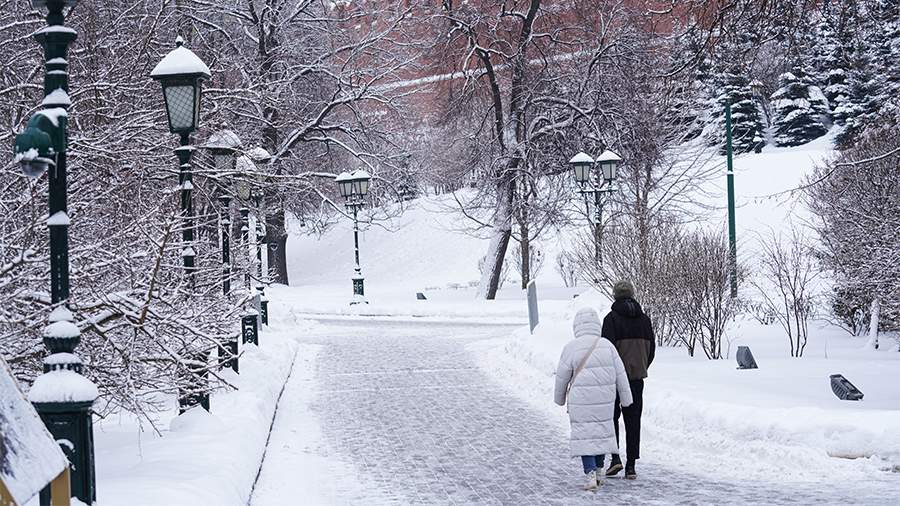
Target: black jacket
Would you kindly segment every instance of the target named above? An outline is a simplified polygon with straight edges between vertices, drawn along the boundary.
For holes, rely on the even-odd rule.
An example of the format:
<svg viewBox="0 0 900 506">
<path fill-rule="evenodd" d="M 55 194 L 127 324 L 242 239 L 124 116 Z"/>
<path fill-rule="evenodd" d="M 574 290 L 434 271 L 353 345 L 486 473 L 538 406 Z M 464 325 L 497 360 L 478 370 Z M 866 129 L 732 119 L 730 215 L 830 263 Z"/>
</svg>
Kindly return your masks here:
<svg viewBox="0 0 900 506">
<path fill-rule="evenodd" d="M 629 380 L 636 380 L 646 378 L 648 369 L 655 356 L 655 338 L 650 319 L 643 311 L 639 303 L 631 298 L 616 299 L 612 306 L 612 310 L 603 320 L 602 335 L 616 346 L 624 365 Z"/>
</svg>

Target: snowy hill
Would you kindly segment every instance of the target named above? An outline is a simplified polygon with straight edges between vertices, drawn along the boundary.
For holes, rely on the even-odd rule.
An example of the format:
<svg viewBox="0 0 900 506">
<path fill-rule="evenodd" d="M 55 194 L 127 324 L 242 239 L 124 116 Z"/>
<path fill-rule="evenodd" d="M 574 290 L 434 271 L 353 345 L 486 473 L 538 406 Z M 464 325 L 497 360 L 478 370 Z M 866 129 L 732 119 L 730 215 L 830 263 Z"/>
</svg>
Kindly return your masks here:
<svg viewBox="0 0 900 506">
<path fill-rule="evenodd" d="M 368 289 L 378 292 L 417 291 L 454 284 L 465 286 L 480 279 L 477 262 L 487 251 L 487 238 L 464 233 L 472 224 L 460 213 L 452 195 L 422 197 L 410 202 L 408 210 L 392 222 L 363 226 L 360 237 L 361 260 Z M 807 144 L 792 148 L 765 147 L 760 154 L 746 154 L 735 157 L 737 226 L 741 257 L 750 256 L 757 234 L 782 227 L 788 219 L 801 222 L 809 217 L 798 201 L 800 192 L 786 193 L 802 184 L 814 165 L 832 154 L 832 135 L 827 135 Z M 288 241 L 288 268 L 291 285 L 326 287 L 345 284 L 353 270 L 352 225 L 349 220 L 342 220 L 320 237 L 304 234 L 296 228 Z M 727 218 L 725 164 L 724 156 L 715 156 L 708 162 L 721 168 L 721 177 L 708 183 L 696 200 L 700 204 L 713 207 L 712 212 L 703 212 L 709 226 L 724 226 Z M 554 257 L 569 239 L 565 232 L 555 236 L 548 235 L 535 242 L 544 251 L 545 265 L 536 277 L 542 287 L 554 288 L 562 286 L 562 281 L 551 265 Z M 514 285 L 518 277 L 511 271 L 508 284 Z M 579 227 L 586 227 L 586 223 L 575 223 Z"/>
</svg>

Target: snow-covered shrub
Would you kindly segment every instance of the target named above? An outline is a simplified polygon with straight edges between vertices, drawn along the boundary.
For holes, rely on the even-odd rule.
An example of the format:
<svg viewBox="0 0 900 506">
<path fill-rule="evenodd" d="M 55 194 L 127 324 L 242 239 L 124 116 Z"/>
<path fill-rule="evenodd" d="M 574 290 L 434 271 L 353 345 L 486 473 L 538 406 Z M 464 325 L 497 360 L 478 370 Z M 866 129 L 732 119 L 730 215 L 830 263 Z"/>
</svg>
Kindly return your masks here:
<svg viewBox="0 0 900 506">
<path fill-rule="evenodd" d="M 724 358 L 722 345 L 727 324 L 738 314 L 741 306 L 740 300 L 730 296 L 730 280 L 731 270 L 728 244 L 724 232 L 693 231 L 687 234 L 679 241 L 674 259 L 670 267 L 677 289 L 676 296 L 670 300 L 670 321 L 676 337 L 687 349 L 692 357 L 698 346 L 710 360 Z M 739 280 L 743 278 L 743 267 L 738 265 Z"/>
<path fill-rule="evenodd" d="M 529 245 L 528 255 L 529 261 L 528 271 L 527 276 L 529 280 L 535 279 L 542 268 L 544 263 L 544 255 L 542 250 L 533 241 Z M 521 243 L 517 243 L 512 256 L 512 262 L 513 266 L 523 282 L 522 284 L 523 288 L 527 284 L 523 258 Z"/>
<path fill-rule="evenodd" d="M 808 322 L 813 313 L 814 285 L 820 271 L 806 237 L 793 227 L 789 238 L 785 239 L 774 234 L 761 241 L 761 254 L 758 258 L 760 277 L 752 281 L 766 309 L 773 315 L 787 335 L 790 346 L 791 357 L 802 357 L 807 343 L 808 335 Z"/>
<path fill-rule="evenodd" d="M 814 224 L 821 240 L 820 258 L 840 291 L 834 295 L 839 298 L 843 292 L 854 295 L 842 311 L 845 318 L 858 310 L 866 311 L 866 305 L 879 300 L 878 331 L 900 330 L 900 236 L 897 232 L 900 228 L 900 153 L 896 150 L 900 142 L 900 135 L 893 126 L 865 132 L 854 146 L 844 150 L 834 159 L 816 168 L 806 189 L 808 203 L 816 220 Z"/>
<path fill-rule="evenodd" d="M 580 275 L 577 261 L 577 257 L 568 251 L 560 251 L 557 255 L 555 259 L 554 267 L 556 271 L 560 276 L 563 282 L 565 287 L 577 287 Z"/>
</svg>

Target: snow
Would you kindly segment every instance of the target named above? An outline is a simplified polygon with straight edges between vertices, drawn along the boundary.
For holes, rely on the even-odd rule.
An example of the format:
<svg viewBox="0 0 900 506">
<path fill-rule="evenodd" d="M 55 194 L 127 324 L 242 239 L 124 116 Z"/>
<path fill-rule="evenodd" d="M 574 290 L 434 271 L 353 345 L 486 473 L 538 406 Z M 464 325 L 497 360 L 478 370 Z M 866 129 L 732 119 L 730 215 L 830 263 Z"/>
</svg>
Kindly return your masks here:
<svg viewBox="0 0 900 506">
<path fill-rule="evenodd" d="M 582 163 L 593 164 L 595 160 L 589 155 L 583 152 L 580 152 L 574 156 L 569 162 L 571 164 L 584 164 Z"/>
<path fill-rule="evenodd" d="M 265 149 L 258 146 L 251 149 L 247 152 L 247 156 L 251 158 L 255 162 L 260 163 L 264 163 L 269 161 L 273 156 Z"/>
<path fill-rule="evenodd" d="M 254 173 L 256 171 L 256 167 L 252 159 L 246 155 L 242 155 L 236 158 L 235 166 L 237 173 L 247 175 Z"/>
<path fill-rule="evenodd" d="M 48 226 L 70 226 L 70 220 L 65 211 L 58 211 L 48 218 L 46 222 Z"/>
<path fill-rule="evenodd" d="M 62 472 L 68 464 L 65 456 L 48 431 L 34 409 L 24 396 L 5 361 L 0 356 L 0 437 L 0 480 L 7 488 L 15 503 L 23 504 L 36 494 L 48 483 Z"/>
<path fill-rule="evenodd" d="M 53 124 L 53 125 L 58 127 L 60 118 L 64 118 L 68 115 L 66 110 L 60 107 L 53 108 L 48 108 L 40 110 L 37 114 L 43 115 L 49 119 Z"/>
<path fill-rule="evenodd" d="M 180 74 L 198 74 L 207 78 L 211 76 L 209 68 L 195 53 L 183 46 L 178 47 L 167 54 L 154 68 L 151 72 L 151 77 L 157 79 Z"/>
<path fill-rule="evenodd" d="M 353 176 L 349 173 L 345 171 L 345 172 L 340 173 L 335 179 L 336 182 L 341 182 L 348 181 L 353 179 Z"/>
<path fill-rule="evenodd" d="M 900 394 L 894 386 L 900 383 L 900 357 L 895 353 L 863 352 L 838 330 L 820 322 L 814 325 L 807 358 L 797 359 L 787 357 L 787 342 L 776 325 L 766 326 L 744 321 L 731 334 L 741 336 L 730 343 L 733 352 L 738 344 L 749 345 L 760 367 L 756 370 L 738 370 L 733 360 L 712 361 L 689 357 L 680 348 L 660 348 L 646 380 L 644 410 L 645 455 L 677 467 L 687 454 L 704 463 L 693 470 L 723 479 L 743 479 L 771 481 L 815 480 L 826 474 L 833 479 L 860 480 L 900 467 Z M 551 404 L 553 376 L 563 345 L 572 338 L 570 318 L 542 322 L 531 336 L 526 326 L 491 348 L 477 350 L 483 367 L 551 417 L 562 419 L 564 415 Z M 829 374 L 842 373 L 866 394 L 864 402 L 839 401 L 830 390 Z M 830 341 L 829 359 L 824 358 L 825 339 Z"/>
<path fill-rule="evenodd" d="M 28 396 L 29 401 L 35 403 L 68 402 L 93 402 L 99 395 L 96 385 L 85 377 L 73 371 L 67 370 L 54 370 L 47 373 L 42 374 L 36 378 L 29 391 Z"/>
<path fill-rule="evenodd" d="M 39 153 L 36 148 L 30 148 L 26 151 L 22 152 L 17 152 L 15 156 L 15 161 L 18 163 L 24 161 L 29 161 L 34 160 L 39 157 Z"/>
<path fill-rule="evenodd" d="M 726 351 L 731 358 L 739 345 L 749 345 L 761 368 L 751 371 L 738 370 L 733 358 L 717 361 L 688 357 L 683 348 L 661 348 L 649 374 L 645 406 L 645 449 L 654 461 L 673 468 L 683 468 L 686 456 L 703 465 L 691 466 L 692 472 L 708 475 L 709 479 L 752 480 L 789 483 L 845 480 L 889 479 L 900 466 L 900 383 L 900 354 L 864 350 L 864 339 L 851 339 L 844 331 L 817 319 L 812 324 L 805 358 L 789 358 L 787 339 L 777 325 L 765 326 L 741 319 L 729 329 Z M 293 222 L 287 248 L 291 287 L 277 286 L 269 290 L 272 299 L 291 304 L 299 314 L 317 314 L 370 323 L 415 321 L 500 323 L 515 322 L 524 326 L 513 335 L 472 349 L 484 370 L 567 431 L 565 412 L 552 404 L 553 373 L 562 347 L 571 334 L 572 296 L 578 294 L 577 305 L 590 304 L 605 311 L 609 306 L 608 296 L 581 288 L 564 288 L 551 263 L 555 253 L 566 247 L 573 230 L 566 229 L 537 241 L 547 260 L 537 276 L 541 324 L 530 337 L 527 326 L 527 306 L 515 272 L 494 301 L 475 300 L 479 259 L 486 251 L 489 237 L 463 232 L 467 224 L 449 194 L 412 200 L 402 215 L 380 226 L 362 225 L 360 244 L 368 305 L 350 307 L 353 258 L 352 223 L 341 219 L 321 235 L 303 235 Z M 770 230 L 781 230 L 789 223 L 805 224 L 810 217 L 797 190 L 813 166 L 832 155 L 833 132 L 812 142 L 792 148 L 766 146 L 761 153 L 735 156 L 737 223 L 740 256 L 751 264 L 759 250 L 758 237 Z M 711 161 L 722 175 L 704 185 L 695 200 L 702 219 L 697 226 L 720 227 L 727 221 L 725 157 L 714 156 Z M 867 395 L 857 404 L 838 400 L 830 390 L 829 374 L 843 374 Z M 739 288 L 742 296 L 755 296 L 747 283 Z M 417 291 L 424 292 L 429 300 L 415 300 Z"/>
<path fill-rule="evenodd" d="M 604 162 L 613 161 L 617 162 L 623 160 L 620 156 L 613 152 L 609 150 L 605 150 L 597 157 L 596 161 L 597 163 Z"/>
<path fill-rule="evenodd" d="M 64 338 L 74 338 L 80 336 L 80 331 L 76 325 L 70 321 L 64 320 L 60 320 L 49 324 L 44 330 L 43 334 L 45 337 L 61 339 Z"/>
<path fill-rule="evenodd" d="M 48 318 L 50 322 L 67 321 L 72 321 L 74 317 L 71 311 L 67 307 L 63 305 L 59 305 L 52 310 Z"/>
<path fill-rule="evenodd" d="M 246 345 L 241 348 L 240 375 L 229 370 L 216 372 L 239 389 L 215 392 L 211 397 L 211 414 L 197 407 L 177 417 L 174 397 L 169 398 L 172 410 L 155 416 L 153 422 L 159 434 L 142 422 L 123 412 L 95 422 L 96 464 L 99 505 L 149 506 L 163 504 L 174 506 L 218 505 L 247 505 L 261 463 L 270 426 L 275 415 L 276 403 L 289 376 L 295 359 L 301 364 L 312 356 L 312 349 L 297 344 L 296 337 L 316 325 L 296 318 L 284 305 L 274 301 L 270 311 L 271 326 L 261 330 L 260 346 Z"/>
<path fill-rule="evenodd" d="M 43 27 L 35 32 L 34 32 L 33 36 L 41 35 L 49 33 L 64 33 L 68 34 L 77 35 L 77 31 L 71 27 L 60 25 L 51 25 L 49 26 Z"/>
<path fill-rule="evenodd" d="M 206 144 L 205 148 L 230 148 L 232 149 L 241 147 L 242 143 L 240 138 L 234 131 L 225 129 L 227 130 L 219 130 L 214 132 L 209 138 Z"/>
<path fill-rule="evenodd" d="M 60 88 L 54 90 L 44 98 L 41 104 L 43 106 L 70 106 L 71 102 L 70 98 L 67 92 Z"/>
<path fill-rule="evenodd" d="M 78 356 L 71 353 L 55 353 L 50 355 L 49 355 L 43 359 L 43 363 L 47 365 L 80 364 L 82 361 Z"/>
</svg>

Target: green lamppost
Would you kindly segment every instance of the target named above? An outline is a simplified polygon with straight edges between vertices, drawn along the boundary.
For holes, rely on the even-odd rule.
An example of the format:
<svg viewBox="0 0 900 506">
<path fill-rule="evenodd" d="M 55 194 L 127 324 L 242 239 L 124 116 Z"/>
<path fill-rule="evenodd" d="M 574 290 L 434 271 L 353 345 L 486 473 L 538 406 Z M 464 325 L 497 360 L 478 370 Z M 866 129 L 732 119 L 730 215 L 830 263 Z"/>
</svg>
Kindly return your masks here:
<svg viewBox="0 0 900 506">
<path fill-rule="evenodd" d="M 92 418 L 92 405 L 98 394 L 96 386 L 82 375 L 83 367 L 81 359 L 73 353 L 80 341 L 80 331 L 69 308 L 69 289 L 68 229 L 70 222 L 67 212 L 67 109 L 72 105 L 69 97 L 67 52 L 69 45 L 77 39 L 76 31 L 64 25 L 63 8 L 76 5 L 78 0 L 32 0 L 35 9 L 48 8 L 47 25 L 32 35 L 43 47 L 45 55 L 44 97 L 40 109 L 31 117 L 25 130 L 15 138 L 15 157 L 28 177 L 36 178 L 49 169 L 49 210 L 47 223 L 49 230 L 50 252 L 51 300 L 53 308 L 48 317 L 49 323 L 43 332 L 43 341 L 50 354 L 44 359 L 43 372 L 35 381 L 29 391 L 29 398 L 54 438 L 66 444 L 60 444 L 71 464 L 71 493 L 84 503 L 92 504 L 96 499 Z M 40 497 L 41 505 L 49 504 L 49 490 L 45 490 Z"/>
<path fill-rule="evenodd" d="M 185 47 L 183 39 L 179 36 L 176 40 L 176 48 L 166 55 L 151 72 L 151 78 L 161 82 L 170 131 L 180 136 L 180 145 L 175 151 L 179 164 L 179 180 L 181 192 L 181 213 L 183 224 L 181 254 L 190 289 L 192 293 L 196 287 L 196 273 L 194 241 L 194 223 L 192 193 L 193 189 L 191 157 L 194 148 L 190 143 L 190 134 L 196 130 L 199 122 L 202 82 L 209 78 L 211 74 L 206 64 L 190 50 Z M 199 403 L 209 411 L 209 394 L 179 393 L 179 402 L 182 412 L 188 407 Z M 193 358 L 202 372 L 192 372 L 201 382 L 206 373 L 207 352 L 203 351 Z"/>
<path fill-rule="evenodd" d="M 729 255 L 730 277 L 730 294 L 732 298 L 736 298 L 738 293 L 737 264 L 736 229 L 735 208 L 735 195 L 733 161 L 732 128 L 731 102 L 729 98 L 725 105 L 726 150 L 727 173 L 728 224 L 729 232 Z"/>
<path fill-rule="evenodd" d="M 569 162 L 573 169 L 575 180 L 579 187 L 577 193 L 583 196 L 587 202 L 588 196 L 592 196 L 594 201 L 595 223 L 593 230 L 595 237 L 595 259 L 599 269 L 602 264 L 602 214 L 606 196 L 618 190 L 611 185 L 617 178 L 618 166 L 622 159 L 615 153 L 609 150 L 605 150 L 595 159 L 583 152 L 579 152 Z"/>
<path fill-rule="evenodd" d="M 367 303 L 364 294 L 364 278 L 361 271 L 359 248 L 359 238 L 358 213 L 365 203 L 364 199 L 368 192 L 371 177 L 365 170 L 358 170 L 351 173 L 344 172 L 337 176 L 335 180 L 338 185 L 341 196 L 345 198 L 345 206 L 353 213 L 354 231 L 354 242 L 355 264 L 354 274 L 352 278 L 353 286 L 353 298 L 350 305 Z"/>
</svg>

